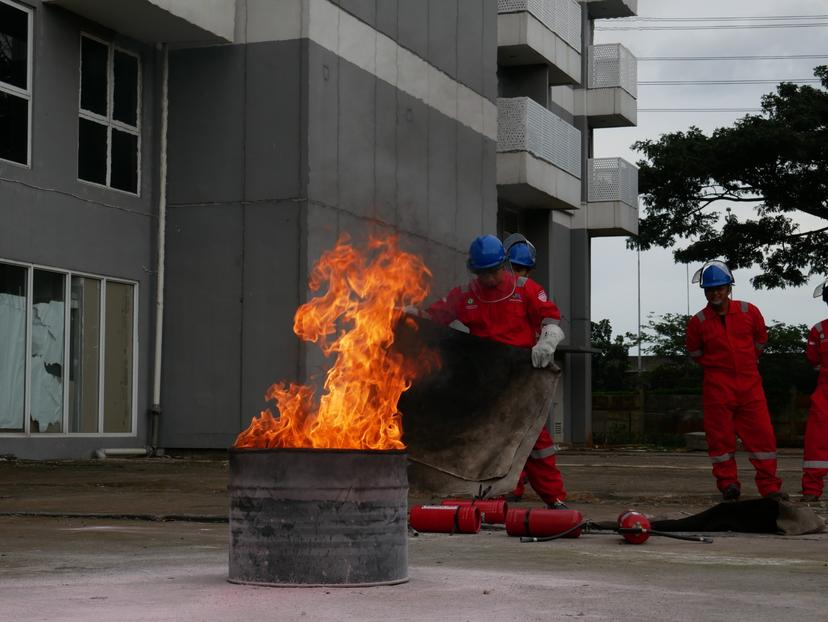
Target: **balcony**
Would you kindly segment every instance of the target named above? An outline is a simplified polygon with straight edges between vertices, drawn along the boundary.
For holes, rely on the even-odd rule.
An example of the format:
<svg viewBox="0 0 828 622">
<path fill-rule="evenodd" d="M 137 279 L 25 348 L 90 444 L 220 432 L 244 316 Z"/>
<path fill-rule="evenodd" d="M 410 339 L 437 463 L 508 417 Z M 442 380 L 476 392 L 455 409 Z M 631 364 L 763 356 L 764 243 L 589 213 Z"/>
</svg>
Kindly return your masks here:
<svg viewBox="0 0 828 622">
<path fill-rule="evenodd" d="M 586 0 L 589 19 L 601 19 L 631 17 L 637 15 L 637 0 Z"/>
<path fill-rule="evenodd" d="M 638 168 L 621 158 L 597 158 L 588 160 L 587 199 L 586 227 L 593 237 L 638 235 Z"/>
<path fill-rule="evenodd" d="M 150 44 L 160 42 L 183 44 L 232 42 L 234 38 L 236 0 L 117 0 L 44 0 L 45 5 L 60 7 L 134 39 Z"/>
<path fill-rule="evenodd" d="M 579 84 L 581 80 L 581 8 L 576 0 L 498 0 L 498 64 L 502 66 L 546 64 L 549 69 L 549 85 L 569 84 Z"/>
<path fill-rule="evenodd" d="M 581 206 L 581 132 L 530 98 L 498 98 L 497 186 L 499 198 L 505 200 L 519 208 L 534 208 L 572 210 Z"/>
<path fill-rule="evenodd" d="M 584 110 L 591 128 L 625 127 L 637 125 L 637 60 L 628 49 L 619 44 L 589 45 L 586 89 L 576 89 L 575 97 L 577 110 Z"/>
</svg>

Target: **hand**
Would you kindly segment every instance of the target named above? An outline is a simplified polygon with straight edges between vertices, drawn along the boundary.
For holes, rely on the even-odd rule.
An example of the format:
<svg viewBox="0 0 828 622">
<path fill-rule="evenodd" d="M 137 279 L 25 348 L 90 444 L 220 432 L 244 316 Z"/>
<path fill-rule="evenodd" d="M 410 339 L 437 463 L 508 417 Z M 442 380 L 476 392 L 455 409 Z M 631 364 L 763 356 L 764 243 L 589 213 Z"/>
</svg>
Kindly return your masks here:
<svg viewBox="0 0 828 622">
<path fill-rule="evenodd" d="M 424 313 L 417 307 L 413 305 L 409 305 L 402 309 L 403 313 L 416 317 L 424 317 Z"/>
<path fill-rule="evenodd" d="M 550 365 L 554 359 L 555 347 L 539 341 L 532 349 L 531 354 L 532 363 L 535 368 L 544 368 Z"/>
<path fill-rule="evenodd" d="M 536 345 L 532 348 L 531 357 L 533 366 L 537 368 L 544 368 L 554 364 L 553 361 L 557 345 L 565 338 L 563 331 L 557 324 L 545 324 L 542 329 L 541 334 Z"/>
</svg>

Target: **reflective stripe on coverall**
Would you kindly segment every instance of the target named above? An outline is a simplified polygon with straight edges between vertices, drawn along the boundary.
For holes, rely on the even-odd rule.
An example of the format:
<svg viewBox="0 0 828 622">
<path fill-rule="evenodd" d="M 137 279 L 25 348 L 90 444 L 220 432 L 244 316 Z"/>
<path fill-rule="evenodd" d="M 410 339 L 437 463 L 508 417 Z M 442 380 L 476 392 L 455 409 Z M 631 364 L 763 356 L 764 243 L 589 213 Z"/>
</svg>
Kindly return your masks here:
<svg viewBox="0 0 828 622">
<path fill-rule="evenodd" d="M 824 320 L 811 328 L 806 349 L 806 358 L 819 372 L 816 388 L 812 394 L 805 435 L 802 486 L 802 494 L 820 497 L 823 493 L 824 479 L 828 473 L 828 340 L 825 335 L 828 331 L 828 320 Z"/>
<path fill-rule="evenodd" d="M 757 364 L 758 358 L 767 341 L 767 332 L 761 313 L 753 304 L 740 301 L 728 301 L 727 313 L 721 317 L 711 304 L 690 319 L 687 328 L 687 348 L 689 355 L 704 368 L 703 393 L 704 426 L 712 468 L 719 490 L 724 491 L 731 483 L 740 486 L 735 458 L 736 435 L 741 439 L 755 469 L 755 481 L 761 496 L 776 492 L 781 488 L 781 481 L 777 476 L 776 442 Z"/>
<path fill-rule="evenodd" d="M 454 320 L 458 320 L 467 326 L 471 334 L 517 347 L 531 348 L 535 344 L 542 325 L 560 322 L 560 313 L 556 305 L 549 300 L 543 288 L 530 278 L 523 276 L 517 278 L 509 273 L 504 273 L 504 279 L 516 279 L 512 295 L 504 300 L 496 302 L 483 302 L 471 288 L 462 289 L 458 287 L 452 289 L 446 297 L 432 304 L 427 311 L 430 317 L 437 323 L 448 325 Z M 544 502 L 550 504 L 566 498 L 562 477 L 556 466 L 555 446 L 552 438 L 545 426 L 535 443 L 520 479 L 522 483 L 525 472 L 530 484 Z M 508 293 L 512 288 L 511 281 L 507 281 Z"/>
</svg>

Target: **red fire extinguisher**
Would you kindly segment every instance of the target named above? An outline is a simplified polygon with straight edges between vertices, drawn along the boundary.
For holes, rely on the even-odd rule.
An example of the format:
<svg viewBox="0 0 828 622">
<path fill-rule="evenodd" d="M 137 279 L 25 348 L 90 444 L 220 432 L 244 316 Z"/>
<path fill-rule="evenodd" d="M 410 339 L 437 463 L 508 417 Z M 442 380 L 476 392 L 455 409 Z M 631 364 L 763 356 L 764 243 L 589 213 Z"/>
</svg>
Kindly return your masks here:
<svg viewBox="0 0 828 622">
<path fill-rule="evenodd" d="M 577 538 L 581 534 L 581 530 L 585 523 L 583 517 L 580 512 L 573 510 L 527 509 L 522 508 L 509 510 L 505 521 L 507 534 L 511 536 L 522 536 L 522 541 L 540 541 L 540 539 L 553 539 L 561 537 Z"/>
<path fill-rule="evenodd" d="M 473 499 L 468 500 L 456 499 L 447 499 L 442 501 L 442 505 L 469 506 L 477 507 L 481 513 L 483 523 L 490 524 L 502 524 L 505 522 L 508 509 L 507 501 L 501 500 L 495 500 Z"/>
<path fill-rule="evenodd" d="M 621 534 L 625 541 L 631 544 L 642 544 L 649 539 L 651 532 L 651 524 L 648 518 L 644 515 L 631 509 L 621 513 L 617 519 L 618 525 L 617 531 Z"/>
<path fill-rule="evenodd" d="M 412 528 L 419 532 L 477 534 L 480 530 L 482 521 L 481 512 L 476 506 L 466 505 L 415 505 L 409 511 L 409 523 Z"/>
</svg>

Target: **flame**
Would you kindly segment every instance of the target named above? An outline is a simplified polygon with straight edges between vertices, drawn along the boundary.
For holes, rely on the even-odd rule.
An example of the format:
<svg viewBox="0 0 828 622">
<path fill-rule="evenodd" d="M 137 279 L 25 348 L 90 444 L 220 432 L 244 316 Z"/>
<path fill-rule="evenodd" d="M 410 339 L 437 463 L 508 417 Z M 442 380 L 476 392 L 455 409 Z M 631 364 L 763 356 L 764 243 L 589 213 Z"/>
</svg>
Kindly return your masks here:
<svg viewBox="0 0 828 622">
<path fill-rule="evenodd" d="M 294 317 L 294 332 L 303 340 L 317 343 L 326 355 L 336 354 L 336 359 L 328 373 L 317 411 L 312 388 L 303 385 L 276 383 L 265 394 L 266 401 L 275 400 L 279 415 L 277 419 L 269 409 L 264 409 L 236 439 L 235 446 L 251 448 L 297 447 L 308 448 L 341 448 L 383 450 L 403 448 L 401 416 L 397 409 L 399 398 L 419 372 L 438 362 L 432 359 L 409 361 L 389 348 L 394 340 L 394 326 L 401 316 L 403 307 L 420 303 L 426 298 L 431 273 L 418 256 L 398 250 L 396 236 L 384 240 L 370 239 L 367 253 L 360 253 L 351 246 L 347 235 L 342 235 L 334 248 L 324 253 L 313 269 L 309 283 L 311 292 L 317 292 L 327 283 L 327 290 L 300 307 Z"/>
</svg>

